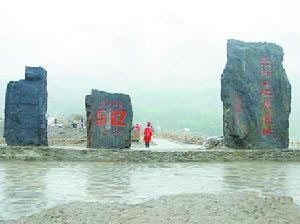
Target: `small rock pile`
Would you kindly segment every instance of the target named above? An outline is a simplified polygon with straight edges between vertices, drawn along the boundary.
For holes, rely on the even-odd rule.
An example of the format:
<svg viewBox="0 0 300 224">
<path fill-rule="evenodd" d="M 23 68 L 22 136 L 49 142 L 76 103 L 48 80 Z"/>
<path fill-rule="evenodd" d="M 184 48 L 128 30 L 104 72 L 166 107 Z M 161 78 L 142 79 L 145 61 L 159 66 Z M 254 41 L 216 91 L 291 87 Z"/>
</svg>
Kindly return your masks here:
<svg viewBox="0 0 300 224">
<path fill-rule="evenodd" d="M 183 133 L 165 132 L 160 132 L 156 134 L 157 137 L 169 139 L 176 141 L 177 141 L 189 144 L 197 144 L 202 145 L 205 141 L 206 139 L 207 138 L 198 134 L 189 134 Z"/>
<path fill-rule="evenodd" d="M 204 145 L 203 143 L 205 149 L 210 149 L 223 147 L 225 146 L 224 144 L 224 140 L 223 136 L 215 136 L 211 137 L 208 137 L 204 143 Z"/>
</svg>

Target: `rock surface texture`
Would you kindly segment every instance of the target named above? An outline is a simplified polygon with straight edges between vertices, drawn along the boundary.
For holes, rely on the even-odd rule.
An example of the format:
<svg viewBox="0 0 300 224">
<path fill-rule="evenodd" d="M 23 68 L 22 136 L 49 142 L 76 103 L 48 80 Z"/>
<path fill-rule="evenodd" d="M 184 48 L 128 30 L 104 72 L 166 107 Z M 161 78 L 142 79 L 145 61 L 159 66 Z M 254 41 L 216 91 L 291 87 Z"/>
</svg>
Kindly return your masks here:
<svg viewBox="0 0 300 224">
<path fill-rule="evenodd" d="M 9 82 L 7 86 L 5 104 L 5 114 L 4 137 L 7 145 L 48 145 L 47 134 L 47 121 L 46 117 L 47 109 L 47 71 L 41 67 L 25 67 L 25 80 L 15 81 Z"/>
<path fill-rule="evenodd" d="M 227 47 L 227 63 L 222 75 L 221 82 L 221 98 L 223 102 L 223 132 L 226 146 L 234 148 L 244 148 L 248 149 L 253 148 L 261 149 L 282 148 L 288 148 L 289 142 L 289 116 L 291 109 L 291 87 L 284 69 L 282 65 L 283 57 L 283 51 L 281 47 L 277 45 L 269 43 L 247 43 L 236 40 L 228 40 Z"/>
<path fill-rule="evenodd" d="M 108 148 L 112 149 L 116 148 L 130 148 L 131 144 L 131 135 L 132 119 L 133 115 L 131 101 L 129 95 L 121 94 L 114 94 L 96 90 L 93 89 L 91 95 L 87 95 L 85 100 L 87 117 L 87 148 Z"/>
</svg>

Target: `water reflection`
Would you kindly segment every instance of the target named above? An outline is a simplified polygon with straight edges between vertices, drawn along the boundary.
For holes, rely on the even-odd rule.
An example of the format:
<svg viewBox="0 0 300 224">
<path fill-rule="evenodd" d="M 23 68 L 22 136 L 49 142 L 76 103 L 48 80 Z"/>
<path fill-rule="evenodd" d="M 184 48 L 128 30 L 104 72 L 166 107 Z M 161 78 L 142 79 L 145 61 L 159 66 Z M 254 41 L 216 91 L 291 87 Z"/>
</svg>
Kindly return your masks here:
<svg viewBox="0 0 300 224">
<path fill-rule="evenodd" d="M 88 168 L 79 165 L 73 164 L 75 165 L 67 165 L 59 167 L 53 167 L 49 169 L 43 178 L 43 182 L 44 182 L 46 186 L 45 190 L 46 194 L 45 198 L 49 207 L 61 203 L 65 203 L 78 200 L 80 201 L 88 199 L 87 194 L 87 181 L 88 177 L 87 170 Z"/>
<path fill-rule="evenodd" d="M 92 163 L 88 164 L 89 170 L 88 176 L 89 176 L 88 184 L 87 188 L 90 199 L 95 201 L 110 202 L 119 202 L 122 195 L 128 192 L 129 181 L 129 177 L 135 169 L 136 165 L 130 164 L 118 163 L 114 164 L 110 163 L 101 163 L 96 166 Z"/>
<path fill-rule="evenodd" d="M 251 189 L 257 191 L 261 193 L 273 193 L 274 191 L 281 194 L 285 193 L 285 182 L 288 163 L 260 162 L 244 163 L 240 163 L 229 163 L 225 164 L 224 169 L 224 183 L 225 191 L 229 191 L 236 190 L 241 191 Z"/>
<path fill-rule="evenodd" d="M 164 195 L 176 194 L 199 193 L 220 193 L 223 189 L 223 164 L 213 164 L 215 165 L 205 164 L 167 164 L 163 166 L 156 166 L 150 165 L 137 168 L 130 176 L 130 193 L 124 195 L 123 198 L 128 203 L 137 203 L 142 202 L 150 198 L 157 198 Z"/>
<path fill-rule="evenodd" d="M 44 175 L 47 169 L 44 167 L 37 167 L 33 164 L 20 163 L 16 162 L 12 162 L 8 168 L 6 163 L 1 164 L 0 175 L 2 176 L 2 180 L 0 183 L 0 191 L 2 192 L 1 209 L 0 213 L 3 219 L 10 217 L 14 218 L 21 214 L 21 215 L 30 214 L 34 211 L 46 206 L 45 195 L 45 183 L 41 179 Z"/>
<path fill-rule="evenodd" d="M 290 195 L 300 204 L 300 179 L 298 175 L 300 168 L 300 163 L 253 162 L 249 163 L 209 163 L 145 164 L 105 163 L 76 163 L 54 162 L 1 162 L 0 167 L 0 219 L 16 218 L 22 215 L 29 215 L 42 209 L 52 207 L 58 204 L 74 201 L 96 201 L 109 202 L 138 203 L 164 195 L 194 193 L 219 193 L 252 190 L 264 193 L 270 193 Z"/>
</svg>

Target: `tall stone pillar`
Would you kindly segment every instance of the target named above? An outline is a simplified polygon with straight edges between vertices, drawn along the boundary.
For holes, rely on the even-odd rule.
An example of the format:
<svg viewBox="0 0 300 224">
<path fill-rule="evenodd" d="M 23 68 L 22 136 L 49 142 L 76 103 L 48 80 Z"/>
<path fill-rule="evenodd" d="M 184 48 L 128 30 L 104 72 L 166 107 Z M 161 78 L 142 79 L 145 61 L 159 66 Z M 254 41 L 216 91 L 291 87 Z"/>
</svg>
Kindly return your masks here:
<svg viewBox="0 0 300 224">
<path fill-rule="evenodd" d="M 131 144 L 131 137 L 132 119 L 133 115 L 131 101 L 129 95 L 121 94 L 114 94 L 96 90 L 93 89 L 91 95 L 87 95 L 85 99 L 86 110 L 87 118 L 87 148 L 106 148 L 110 149 L 125 148 L 130 148 Z"/>
<path fill-rule="evenodd" d="M 48 145 L 47 132 L 47 121 L 46 117 L 47 109 L 47 71 L 41 67 L 25 67 L 25 80 L 15 81 L 9 82 L 7 86 L 5 104 L 5 114 L 4 137 L 7 145 Z"/>
<path fill-rule="evenodd" d="M 225 143 L 228 147 L 237 148 L 255 148 L 259 149 L 288 148 L 289 142 L 289 116 L 291 109 L 291 86 L 288 79 L 282 64 L 283 58 L 283 51 L 281 47 L 277 45 L 269 43 L 248 43 L 236 40 L 228 40 L 227 47 L 227 63 L 222 75 L 221 82 L 221 98 L 223 102 L 223 130 Z"/>
</svg>

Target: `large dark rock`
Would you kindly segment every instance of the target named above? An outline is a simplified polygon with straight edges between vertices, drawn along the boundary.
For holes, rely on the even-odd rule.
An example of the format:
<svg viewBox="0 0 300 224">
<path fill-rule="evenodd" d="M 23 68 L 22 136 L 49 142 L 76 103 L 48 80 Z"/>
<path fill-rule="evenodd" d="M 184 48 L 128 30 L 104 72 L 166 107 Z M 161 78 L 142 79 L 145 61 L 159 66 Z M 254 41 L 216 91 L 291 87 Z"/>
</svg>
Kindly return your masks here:
<svg viewBox="0 0 300 224">
<path fill-rule="evenodd" d="M 5 103 L 5 116 L 4 135 L 7 145 L 48 145 L 47 134 L 47 121 L 46 117 L 47 107 L 47 71 L 41 67 L 25 67 L 25 80 L 15 81 L 8 82 Z"/>
<path fill-rule="evenodd" d="M 94 90 L 93 88 L 91 95 L 87 95 L 85 100 L 87 117 L 87 148 L 129 148 L 131 145 L 131 137 L 132 117 L 133 117 L 131 101 L 129 95 L 119 94 L 113 94 L 102 91 Z"/>
<path fill-rule="evenodd" d="M 227 44 L 227 63 L 222 75 L 221 82 L 221 96 L 223 103 L 223 129 L 225 142 L 226 146 L 234 148 L 256 148 L 260 149 L 275 148 L 288 148 L 289 142 L 289 116 L 291 109 L 291 87 L 284 69 L 282 65 L 283 57 L 283 51 L 281 47 L 277 45 L 269 43 L 247 43 L 236 40 L 229 40 Z"/>
</svg>

